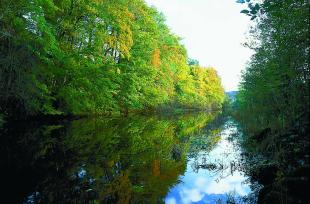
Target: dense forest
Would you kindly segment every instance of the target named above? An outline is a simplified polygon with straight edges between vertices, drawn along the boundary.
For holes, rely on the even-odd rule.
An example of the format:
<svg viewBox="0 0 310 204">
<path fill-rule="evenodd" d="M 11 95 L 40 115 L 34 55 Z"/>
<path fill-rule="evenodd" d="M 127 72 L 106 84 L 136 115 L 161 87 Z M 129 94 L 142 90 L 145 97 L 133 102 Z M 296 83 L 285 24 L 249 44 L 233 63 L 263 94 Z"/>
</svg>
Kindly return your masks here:
<svg viewBox="0 0 310 204">
<path fill-rule="evenodd" d="M 55 1 L 51 0 L 42 1 L 38 0 L 1 0 L 0 6 L 0 114 L 10 117 L 18 117 L 30 115 L 41 115 L 60 114 L 64 115 L 105 114 L 121 113 L 126 115 L 130 112 L 142 110 L 152 110 L 166 107 L 174 107 L 190 109 L 220 108 L 224 98 L 224 92 L 221 81 L 214 68 L 202 68 L 197 61 L 188 59 L 185 48 L 180 42 L 180 38 L 172 33 L 166 25 L 164 16 L 154 8 L 147 6 L 143 0 L 108 0 L 104 1 L 70 0 Z"/>
<path fill-rule="evenodd" d="M 225 94 L 216 68 L 200 66 L 197 60 L 189 58 L 181 38 L 172 32 L 166 23 L 164 15 L 141 0 L 0 0 L 0 154 L 4 172 L 5 198 L 9 196 L 13 203 L 80 203 L 100 203 L 163 203 L 172 188 L 185 181 L 194 185 L 188 196 L 204 195 L 208 202 L 222 203 L 230 192 L 227 186 L 231 184 L 234 189 L 240 184 L 244 193 L 237 196 L 241 203 L 267 204 L 272 203 L 308 203 L 310 143 L 310 70 L 309 66 L 310 36 L 309 0 L 236 0 L 246 8 L 240 12 L 247 15 L 251 24 L 245 45 L 254 51 L 241 75 L 239 89 Z M 197 190 L 196 182 L 204 188 L 216 189 L 214 183 L 220 184 L 217 201 L 210 199 L 217 194 Z M 220 160 L 213 155 L 220 153 L 218 147 L 224 151 Z M 220 179 L 215 179 L 213 172 L 220 172 Z M 195 174 L 202 169 L 206 170 L 204 175 Z M 228 162 L 227 169 L 219 160 Z M 230 174 L 225 175 L 221 172 L 228 169 Z M 229 156 L 236 154 L 236 158 L 229 160 Z M 194 165 L 188 163 L 190 159 L 195 160 Z M 237 148 L 233 150 L 226 147 L 230 145 Z M 233 200 L 225 203 L 239 203 Z M 219 147 L 220 140 L 225 146 Z M 186 172 L 191 172 L 190 176 L 186 177 Z"/>
<path fill-rule="evenodd" d="M 249 175 L 265 187 L 260 192 L 259 203 L 305 203 L 307 199 L 306 191 L 309 179 L 306 175 L 309 170 L 309 116 L 310 98 L 309 39 L 309 2 L 305 0 L 267 0 L 260 3 L 247 2 L 249 8 L 240 12 L 249 15 L 256 25 L 251 29 L 251 40 L 246 44 L 255 51 L 242 75 L 242 81 L 239 88 L 235 105 L 237 109 L 235 114 L 244 133 L 244 145 L 248 154 Z M 244 0 L 239 3 L 246 3 Z"/>
</svg>

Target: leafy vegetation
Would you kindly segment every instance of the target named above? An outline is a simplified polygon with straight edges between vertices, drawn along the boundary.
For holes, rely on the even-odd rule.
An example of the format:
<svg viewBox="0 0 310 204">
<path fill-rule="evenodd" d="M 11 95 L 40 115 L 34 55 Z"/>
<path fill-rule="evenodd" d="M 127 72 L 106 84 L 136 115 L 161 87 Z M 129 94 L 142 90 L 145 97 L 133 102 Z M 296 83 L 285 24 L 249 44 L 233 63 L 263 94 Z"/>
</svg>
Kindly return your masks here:
<svg viewBox="0 0 310 204">
<path fill-rule="evenodd" d="M 217 72 L 211 67 L 201 67 L 196 59 L 188 59 L 185 47 L 180 42 L 180 38 L 171 32 L 165 23 L 165 17 L 154 8 L 147 6 L 143 0 L 44 0 L 0 0 L 0 128 L 10 138 L 3 138 L 3 144 L 4 159 L 17 158 L 21 161 L 17 168 L 29 170 L 24 174 L 33 175 L 33 171 L 37 173 L 38 186 L 26 186 L 35 192 L 25 200 L 31 202 L 36 199 L 43 202 L 76 201 L 112 202 L 155 203 L 164 196 L 170 186 L 176 183 L 178 175 L 183 174 L 186 164 L 186 156 L 195 157 L 202 150 L 209 151 L 220 141 L 220 117 L 214 121 L 216 128 L 203 134 L 199 132 L 214 116 L 183 117 L 176 120 L 153 116 L 149 118 L 139 117 L 78 120 L 71 123 L 37 128 L 37 124 L 20 127 L 16 124 L 11 128 L 3 124 L 5 119 L 44 115 L 122 114 L 126 116 L 131 112 L 206 109 L 221 109 L 224 103 L 224 112 L 233 112 L 244 134 L 238 136 L 242 143 L 244 167 L 252 182 L 253 192 L 259 196 L 253 200 L 259 203 L 306 203 L 305 189 L 309 189 L 309 146 L 310 124 L 309 13 L 309 2 L 305 0 L 237 0 L 238 3 L 246 4 L 248 8 L 240 11 L 256 23 L 250 31 L 250 40 L 244 44 L 255 51 L 243 74 L 238 92 L 228 93 L 226 97 Z M 27 185 L 34 185 L 32 181 L 26 180 Z M 190 135 L 195 132 L 196 138 L 192 139 Z M 7 183 L 19 184 L 9 179 Z M 21 135 L 23 128 L 26 133 Z M 14 151 L 20 146 L 20 151 Z M 6 160 L 10 168 L 10 161 Z"/>
<path fill-rule="evenodd" d="M 189 108 L 197 108 L 220 107 L 223 101 L 224 94 L 219 77 L 213 68 L 204 69 L 195 63 L 189 65 L 185 48 L 180 43 L 180 38 L 170 32 L 161 13 L 157 12 L 155 8 L 148 7 L 143 0 L 93 1 L 79 0 L 47 1 L 33 0 L 2 0 L 0 6 L 0 111 L 11 117 L 44 114 L 96 114 L 121 112 L 126 115 L 131 111 L 154 109 L 165 106 L 177 106 Z"/>
<path fill-rule="evenodd" d="M 6 176 L 2 183 L 6 187 L 3 195 L 12 203 L 102 203 L 162 203 L 170 187 L 178 183 L 178 177 L 186 170 L 186 157 L 195 141 L 200 134 L 206 136 L 202 129 L 215 118 L 216 114 L 199 113 L 170 118 L 161 116 L 133 116 L 116 118 L 108 117 L 85 118 L 69 122 L 58 122 L 54 124 L 41 124 L 37 122 L 17 123 L 7 123 L 1 133 L 3 135 L 0 139 L 3 148 L 0 148 L 0 156 L 3 163 L 3 171 Z M 221 123 L 211 127 L 217 132 L 217 128 L 221 128 Z"/>
<path fill-rule="evenodd" d="M 246 44 L 256 51 L 242 76 L 242 80 L 237 97 L 236 106 L 237 110 L 236 115 L 244 132 L 244 142 L 249 155 L 247 160 L 252 178 L 265 186 L 259 193 L 258 203 L 301 203 L 307 200 L 304 189 L 309 179 L 306 174 L 309 169 L 309 129 L 310 86 L 309 51 L 309 2 L 301 0 L 270 0 L 266 1 L 247 1 L 249 9 L 241 11 L 255 19 L 256 25 L 251 31 L 252 40 Z M 238 1 L 244 4 L 245 1 Z"/>
</svg>

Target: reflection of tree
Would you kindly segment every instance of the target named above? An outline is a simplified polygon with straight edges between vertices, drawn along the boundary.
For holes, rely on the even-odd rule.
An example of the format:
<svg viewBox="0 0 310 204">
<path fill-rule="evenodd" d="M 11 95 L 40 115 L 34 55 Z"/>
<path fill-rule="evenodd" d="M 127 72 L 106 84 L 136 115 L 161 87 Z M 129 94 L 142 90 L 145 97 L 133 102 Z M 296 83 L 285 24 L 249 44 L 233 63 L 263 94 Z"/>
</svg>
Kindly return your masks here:
<svg viewBox="0 0 310 204">
<path fill-rule="evenodd" d="M 195 134 L 195 137 L 192 137 L 190 143 L 189 158 L 194 158 L 198 156 L 199 152 L 203 151 L 206 152 L 210 152 L 214 147 L 220 140 L 221 139 L 221 135 L 220 134 L 222 130 L 226 120 L 226 117 L 221 114 L 222 115 L 219 115 L 210 122 L 204 127 L 203 131 L 200 131 L 199 134 Z"/>
<path fill-rule="evenodd" d="M 207 154 L 201 154 L 192 162 L 191 166 L 194 172 L 198 172 L 200 168 L 201 169 L 205 169 L 208 170 L 209 176 L 214 177 L 216 177 L 215 181 L 219 182 L 222 179 L 234 174 L 235 171 L 242 171 L 243 169 L 243 165 L 236 159 L 227 159 L 227 153 L 222 153 L 224 154 L 219 155 L 218 154 L 219 158 L 215 159 L 211 156 Z"/>
<path fill-rule="evenodd" d="M 232 122 L 221 116 L 219 117 L 207 125 L 204 132 L 196 137 L 192 137 L 190 152 L 191 163 L 191 167 L 195 173 L 202 169 L 206 169 L 210 177 L 215 177 L 215 181 L 218 182 L 222 179 L 234 174 L 235 171 L 240 171 L 244 170 L 244 166 L 241 164 L 238 151 L 239 146 L 232 141 L 231 135 L 234 134 L 235 126 Z M 221 151 L 216 153 L 216 155 L 210 153 L 214 148 L 220 141 L 229 141 L 226 145 L 230 144 L 230 147 L 221 146 Z M 228 135 L 224 135 L 224 138 L 222 138 L 222 134 L 223 129 L 230 131 Z"/>
<path fill-rule="evenodd" d="M 4 155 L 11 154 L 16 161 L 22 161 L 12 168 L 28 169 L 28 178 L 35 172 L 39 172 L 35 178 L 32 177 L 33 185 L 26 188 L 23 196 L 26 202 L 51 203 L 84 203 L 88 201 L 98 201 L 102 203 L 156 203 L 161 202 L 171 186 L 177 183 L 178 176 L 185 171 L 185 162 L 191 139 L 207 123 L 215 117 L 204 113 L 196 115 L 189 115 L 173 118 L 135 116 L 123 119 L 109 118 L 84 119 L 52 126 L 40 126 L 34 124 L 33 129 L 29 124 L 17 132 L 11 129 L 7 129 L 11 135 L 17 135 L 11 143 L 6 143 L 8 150 L 13 145 L 18 146 L 18 152 L 8 152 L 2 151 Z M 28 193 L 31 188 L 32 193 Z M 16 176 L 13 172 L 12 177 Z"/>
</svg>

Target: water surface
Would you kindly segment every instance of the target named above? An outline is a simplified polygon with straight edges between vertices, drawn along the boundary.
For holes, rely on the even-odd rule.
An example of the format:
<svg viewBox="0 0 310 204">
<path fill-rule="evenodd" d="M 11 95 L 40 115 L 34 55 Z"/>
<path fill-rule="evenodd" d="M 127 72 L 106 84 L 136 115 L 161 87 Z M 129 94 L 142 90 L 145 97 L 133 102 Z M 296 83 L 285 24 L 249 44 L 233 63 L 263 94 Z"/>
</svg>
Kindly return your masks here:
<svg viewBox="0 0 310 204">
<path fill-rule="evenodd" d="M 232 199 L 236 201 L 250 192 L 239 164 L 240 156 L 238 145 L 231 139 L 236 130 L 234 124 L 216 113 L 199 113 L 175 116 L 133 116 L 126 118 L 88 118 L 72 121 L 62 121 L 51 123 L 36 122 L 16 123 L 5 126 L 1 132 L 1 156 L 3 183 L 5 190 L 1 192 L 4 200 L 10 199 L 10 203 L 225 203 Z"/>
<path fill-rule="evenodd" d="M 247 181 L 248 179 L 242 171 L 242 166 L 240 162 L 241 158 L 240 146 L 234 143 L 233 137 L 237 131 L 236 125 L 232 121 L 226 120 L 222 129 L 217 135 L 219 141 L 210 149 L 205 150 L 204 148 L 199 149 L 194 157 L 189 156 L 185 173 L 179 177 L 180 183 L 171 188 L 164 201 L 169 204 L 180 203 L 229 203 L 229 201 L 233 203 L 242 203 L 244 202 L 243 198 L 247 196 L 251 191 Z M 214 136 L 211 131 L 205 130 L 205 139 L 207 140 Z"/>
</svg>

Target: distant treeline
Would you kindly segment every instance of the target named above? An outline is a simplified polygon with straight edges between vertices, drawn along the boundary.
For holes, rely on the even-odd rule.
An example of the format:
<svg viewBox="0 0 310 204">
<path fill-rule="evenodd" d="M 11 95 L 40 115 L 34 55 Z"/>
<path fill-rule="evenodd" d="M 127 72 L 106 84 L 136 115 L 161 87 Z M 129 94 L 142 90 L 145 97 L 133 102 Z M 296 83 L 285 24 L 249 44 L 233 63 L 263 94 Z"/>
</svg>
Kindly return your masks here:
<svg viewBox="0 0 310 204">
<path fill-rule="evenodd" d="M 247 149 L 251 153 L 249 157 L 250 173 L 254 179 L 265 186 L 260 192 L 258 203 L 303 203 L 307 200 L 305 190 L 310 178 L 306 176 L 309 171 L 309 119 L 310 99 L 309 38 L 309 0 L 267 0 L 265 1 L 247 1 L 249 9 L 240 11 L 250 16 L 256 22 L 256 26 L 251 29 L 251 40 L 246 44 L 255 51 L 242 76 L 242 80 L 238 94 L 236 104 L 237 110 L 236 115 L 244 132 L 245 141 Z M 239 1 L 240 4 L 246 1 Z"/>
<path fill-rule="evenodd" d="M 147 6 L 143 0 L 108 0 L 104 1 L 70 0 L 55 1 L 51 0 L 42 1 L 38 0 L 1 0 L 0 5 L 0 112 L 4 113 L 9 116 L 20 116 L 44 114 L 95 114 L 119 112 L 126 114 L 131 111 L 155 109 L 163 106 L 191 108 L 203 108 L 220 107 L 224 99 L 224 93 L 219 76 L 213 68 L 203 68 L 198 65 L 197 61 L 188 59 L 184 46 L 180 44 L 180 38 L 171 33 L 165 22 L 164 16 L 154 8 Z"/>
</svg>

